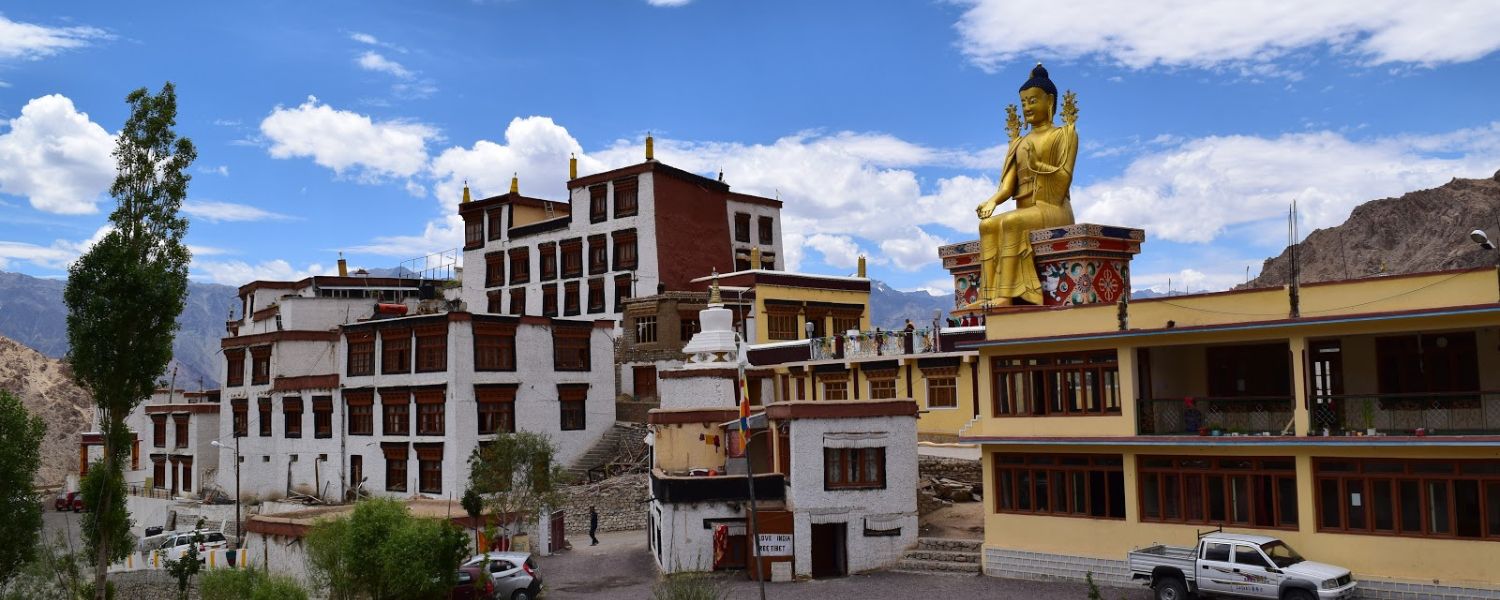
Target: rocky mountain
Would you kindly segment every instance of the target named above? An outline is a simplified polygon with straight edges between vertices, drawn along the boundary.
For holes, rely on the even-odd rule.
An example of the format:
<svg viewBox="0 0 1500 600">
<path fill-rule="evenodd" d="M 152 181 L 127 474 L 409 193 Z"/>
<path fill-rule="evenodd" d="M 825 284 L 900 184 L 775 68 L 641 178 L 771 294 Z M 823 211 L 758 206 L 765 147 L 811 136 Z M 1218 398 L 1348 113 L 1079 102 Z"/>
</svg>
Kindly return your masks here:
<svg viewBox="0 0 1500 600">
<path fill-rule="evenodd" d="M 40 486 L 60 485 L 68 474 L 77 472 L 78 434 L 92 428 L 93 404 L 91 397 L 73 382 L 66 364 L 9 339 L 0 336 L 0 388 L 18 396 L 28 411 L 43 418 L 47 428 L 41 450 L 41 465 L 35 481 Z"/>
<path fill-rule="evenodd" d="M 1357 207 L 1342 225 L 1313 231 L 1297 247 L 1300 281 L 1306 283 L 1390 274 L 1469 268 L 1497 264 L 1497 250 L 1485 250 L 1470 239 L 1469 233 L 1476 229 L 1486 230 L 1493 241 L 1500 245 L 1500 172 L 1490 179 L 1455 179 L 1437 188 L 1410 192 L 1400 197 L 1369 201 Z M 1240 287 L 1282 286 L 1290 280 L 1289 248 L 1276 257 L 1266 260 L 1259 276 Z"/>
<path fill-rule="evenodd" d="M 953 299 L 950 295 L 934 296 L 924 291 L 906 292 L 897 290 L 878 280 L 872 280 L 870 300 L 871 325 L 885 329 L 899 329 L 904 327 L 905 322 L 908 318 L 919 328 L 931 323 L 935 312 L 941 312 L 944 318 L 953 307 Z"/>
<path fill-rule="evenodd" d="M 53 358 L 63 358 L 68 350 L 66 320 L 67 310 L 62 299 L 64 280 L 38 278 L 16 273 L 0 272 L 0 334 Z M 238 305 L 237 288 L 221 285 L 190 282 L 188 299 L 178 322 L 180 326 L 174 345 L 174 359 L 165 376 L 170 378 L 174 365 L 177 369 L 177 388 L 196 389 L 200 382 L 207 388 L 217 387 L 219 366 L 217 357 L 228 309 Z"/>
</svg>

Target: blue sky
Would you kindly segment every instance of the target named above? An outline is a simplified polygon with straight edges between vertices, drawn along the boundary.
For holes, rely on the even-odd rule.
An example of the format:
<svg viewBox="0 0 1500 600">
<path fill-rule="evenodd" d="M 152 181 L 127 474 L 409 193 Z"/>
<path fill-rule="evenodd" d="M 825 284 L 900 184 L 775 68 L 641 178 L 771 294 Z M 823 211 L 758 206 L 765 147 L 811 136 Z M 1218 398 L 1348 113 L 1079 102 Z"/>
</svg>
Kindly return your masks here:
<svg viewBox="0 0 1500 600">
<path fill-rule="evenodd" d="M 492 1 L 488 2 L 331 2 L 191 3 L 21 2 L 0 7 L 0 269 L 54 277 L 98 235 L 111 208 L 112 136 L 124 121 L 128 91 L 174 81 L 179 95 L 178 131 L 199 146 L 188 206 L 194 278 L 228 284 L 328 272 L 342 249 L 355 265 L 377 267 L 459 245 L 461 229 L 453 211 L 464 179 L 482 196 L 503 192 L 513 171 L 528 195 L 562 199 L 569 153 L 579 155 L 584 173 L 639 162 L 645 133 L 654 133 L 660 160 L 708 175 L 721 169 L 734 189 L 783 199 L 788 265 L 810 272 L 849 274 L 859 253 L 870 255 L 872 275 L 902 289 L 951 290 L 934 248 L 976 237 L 973 208 L 994 190 L 1005 113 L 1034 62 L 1045 61 L 1058 87 L 1078 92 L 1082 145 L 1072 197 L 1078 220 L 1142 227 L 1150 240 L 1135 266 L 1135 287 L 1217 289 L 1237 283 L 1285 245 L 1285 206 L 1297 197 L 1305 231 L 1340 223 L 1357 203 L 1500 170 L 1500 12 L 1487 2 L 1326 1 L 1310 7 L 1216 0 L 1156 2 L 734 2 L 727 0 Z"/>
</svg>

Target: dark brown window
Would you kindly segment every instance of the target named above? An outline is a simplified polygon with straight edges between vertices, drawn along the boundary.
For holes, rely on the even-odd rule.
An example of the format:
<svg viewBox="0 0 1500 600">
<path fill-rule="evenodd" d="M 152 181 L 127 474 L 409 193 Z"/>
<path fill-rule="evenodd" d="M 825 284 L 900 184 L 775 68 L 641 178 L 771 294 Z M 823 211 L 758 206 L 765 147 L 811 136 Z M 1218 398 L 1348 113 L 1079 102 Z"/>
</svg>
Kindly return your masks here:
<svg viewBox="0 0 1500 600">
<path fill-rule="evenodd" d="M 776 257 L 775 253 L 767 252 L 762 252 L 762 270 L 775 270 L 776 261 Z"/>
<path fill-rule="evenodd" d="M 235 437 L 245 437 L 247 434 L 248 420 L 248 408 L 246 399 L 231 399 L 233 433 Z"/>
<path fill-rule="evenodd" d="M 505 272 L 504 268 L 505 254 L 501 252 L 493 252 L 485 255 L 485 273 L 484 277 L 485 287 L 495 287 L 504 285 L 505 281 Z"/>
<path fill-rule="evenodd" d="M 589 264 L 588 275 L 598 275 L 608 271 L 609 264 L 608 259 L 608 248 L 605 235 L 596 235 L 588 237 L 589 253 Z"/>
<path fill-rule="evenodd" d="M 347 350 L 348 354 L 346 368 L 348 376 L 366 376 L 374 374 L 374 362 L 375 344 L 373 332 L 365 331 L 359 332 L 349 332 L 346 336 L 348 346 Z"/>
<path fill-rule="evenodd" d="M 848 331 L 854 330 L 857 331 L 861 329 L 861 314 L 835 314 L 832 316 L 833 326 L 833 331 L 836 334 L 843 334 Z"/>
<path fill-rule="evenodd" d="M 924 376 L 927 382 L 927 404 L 929 408 L 953 408 L 957 406 L 957 393 L 956 376 L 950 375 L 941 376 L 929 374 L 924 369 Z"/>
<path fill-rule="evenodd" d="M 513 385 L 502 385 L 498 386 L 476 386 L 475 395 L 478 408 L 478 434 L 514 433 L 514 403 L 517 387 Z"/>
<path fill-rule="evenodd" d="M 269 372 L 270 372 L 269 364 L 271 353 L 271 347 L 268 345 L 251 349 L 252 361 L 252 385 L 268 384 L 270 380 Z"/>
<path fill-rule="evenodd" d="M 562 277 L 567 278 L 581 276 L 583 271 L 582 254 L 583 243 L 581 239 L 573 239 L 569 240 L 564 240 L 560 243 L 560 247 L 562 258 Z"/>
<path fill-rule="evenodd" d="M 607 203 L 607 186 L 604 184 L 589 187 L 590 199 L 590 221 L 596 223 L 606 220 L 608 216 Z"/>
<path fill-rule="evenodd" d="M 383 329 L 380 333 L 382 348 L 382 373 L 387 374 L 411 373 L 411 329 L 406 327 Z"/>
<path fill-rule="evenodd" d="M 679 341 L 685 342 L 690 341 L 694 335 L 701 330 L 701 325 L 698 311 L 680 311 Z"/>
<path fill-rule="evenodd" d="M 1141 512 L 1141 520 L 1194 524 L 1297 529 L 1298 519 L 1295 461 L 1292 457 L 1259 458 L 1255 457 L 1198 457 L 1138 456 L 1137 462 Z"/>
<path fill-rule="evenodd" d="M 787 341 L 800 339 L 801 335 L 798 329 L 798 313 L 793 311 L 768 311 L 767 316 L 768 337 L 772 340 Z"/>
<path fill-rule="evenodd" d="M 590 341 L 591 327 L 577 327 L 555 324 L 553 330 L 554 354 L 554 369 L 561 371 L 590 371 Z"/>
<path fill-rule="evenodd" d="M 1286 398 L 1291 396 L 1291 373 L 1289 349 L 1286 343 L 1222 346 L 1212 346 L 1205 348 L 1208 396 L 1216 398 L 1251 397 L 1273 397 Z"/>
<path fill-rule="evenodd" d="M 426 494 L 442 494 L 442 456 L 443 452 L 441 442 L 431 444 L 415 444 L 414 447 L 418 462 L 419 470 L 419 492 Z"/>
<path fill-rule="evenodd" d="M 614 232 L 613 237 L 614 270 L 632 270 L 637 268 L 638 264 L 637 237 L 634 229 Z"/>
<path fill-rule="evenodd" d="M 890 374 L 880 377 L 876 377 L 873 373 L 869 374 L 869 399 L 893 399 L 897 398 L 897 390 L 894 372 L 887 372 Z"/>
<path fill-rule="evenodd" d="M 230 387 L 237 387 L 244 384 L 245 366 L 244 356 L 246 351 L 242 348 L 237 349 L 228 349 L 224 350 L 227 366 L 226 385 Z"/>
<path fill-rule="evenodd" d="M 615 208 L 614 213 L 616 218 L 631 216 L 638 214 L 638 194 L 637 181 L 633 178 L 614 181 Z"/>
<path fill-rule="evenodd" d="M 624 301 L 631 297 L 631 275 L 620 275 L 615 278 L 614 284 L 615 292 L 614 312 L 623 312 L 624 308 Z"/>
<path fill-rule="evenodd" d="M 163 414 L 153 414 L 151 418 L 153 426 L 153 446 L 163 448 L 167 446 L 167 427 L 166 422 L 169 415 Z"/>
<path fill-rule="evenodd" d="M 416 372 L 438 372 L 446 370 L 447 364 L 447 338 L 448 329 L 446 323 L 416 327 Z"/>
<path fill-rule="evenodd" d="M 284 436 L 288 438 L 298 438 L 302 437 L 302 418 L 303 412 L 302 399 L 299 397 L 283 397 L 283 404 L 284 430 Z"/>
<path fill-rule="evenodd" d="M 542 287 L 542 316 L 554 317 L 558 315 L 557 298 L 557 284 L 544 284 Z"/>
<path fill-rule="evenodd" d="M 1067 416 L 1116 414 L 1120 412 L 1119 378 L 1115 350 L 1101 352 L 994 358 L 992 362 L 994 409 L 995 416 Z"/>
<path fill-rule="evenodd" d="M 441 387 L 431 389 L 419 389 L 414 395 L 417 408 L 417 435 L 443 435 L 445 430 L 445 392 Z"/>
<path fill-rule="evenodd" d="M 382 443 L 381 447 L 386 463 L 386 490 L 405 492 L 407 488 L 407 476 L 408 448 L 405 443 Z"/>
<path fill-rule="evenodd" d="M 824 393 L 823 400 L 849 400 L 849 384 L 847 379 L 832 379 L 823 381 Z"/>
<path fill-rule="evenodd" d="M 346 390 L 343 394 L 345 400 L 348 417 L 348 429 L 350 435 L 373 435 L 374 431 L 373 424 L 373 392 L 369 390 Z"/>
<path fill-rule="evenodd" d="M 750 225 L 751 219 L 751 215 L 744 213 L 736 213 L 734 216 L 734 227 L 735 241 L 747 243 L 751 242 L 751 229 Z"/>
<path fill-rule="evenodd" d="M 653 315 L 643 315 L 634 318 L 635 341 L 639 344 L 648 344 L 658 342 L 658 327 L 657 316 Z"/>
<path fill-rule="evenodd" d="M 753 266 L 747 254 L 741 254 L 737 253 L 735 257 L 735 262 L 734 271 L 745 271 L 750 270 Z"/>
<path fill-rule="evenodd" d="M 259 422 L 258 433 L 260 437 L 268 437 L 272 436 L 272 420 L 273 416 L 272 401 L 271 397 L 263 397 L 258 399 L 258 412 Z"/>
<path fill-rule="evenodd" d="M 491 290 L 486 293 L 487 299 L 486 312 L 492 314 L 498 314 L 503 312 L 503 294 L 501 290 Z"/>
<path fill-rule="evenodd" d="M 509 301 L 510 299 L 509 313 L 515 315 L 526 315 L 526 288 L 522 287 L 516 287 L 509 290 Z"/>
<path fill-rule="evenodd" d="M 591 313 L 602 313 L 605 309 L 604 278 L 595 278 L 588 281 L 588 311 Z"/>
<path fill-rule="evenodd" d="M 509 249 L 510 269 L 510 284 L 519 284 L 528 283 L 530 279 L 529 249 L 525 247 Z"/>
<path fill-rule="evenodd" d="M 332 396 L 318 396 L 313 398 L 312 403 L 314 422 L 314 438 L 332 438 Z"/>
<path fill-rule="evenodd" d="M 504 230 L 502 226 L 503 213 L 503 209 L 498 208 L 487 211 L 488 221 L 488 239 L 492 241 L 502 239 Z"/>
<path fill-rule="evenodd" d="M 473 249 L 483 247 L 484 241 L 484 228 L 483 215 L 477 213 L 465 216 L 465 249 Z"/>
<path fill-rule="evenodd" d="M 765 245 L 773 244 L 773 218 L 768 216 L 760 216 L 758 220 L 759 243 Z"/>
<path fill-rule="evenodd" d="M 825 489 L 883 489 L 886 483 L 885 468 L 885 447 L 874 448 L 824 448 L 824 461 Z"/>
<path fill-rule="evenodd" d="M 564 315 L 569 316 L 575 316 L 580 314 L 579 282 L 575 281 L 569 281 L 564 283 L 564 296 L 563 300 L 564 308 Z"/>
<path fill-rule="evenodd" d="M 562 384 L 558 386 L 560 410 L 560 429 L 564 431 L 581 430 L 586 429 L 586 407 L 587 385 Z"/>
<path fill-rule="evenodd" d="M 1500 540 L 1500 460 L 1315 459 L 1313 463 L 1319 531 L 1392 535 L 1412 537 Z"/>
<path fill-rule="evenodd" d="M 174 445 L 178 448 L 188 448 L 189 420 L 190 415 L 184 414 L 173 414 L 174 428 Z"/>
<path fill-rule="evenodd" d="M 383 425 L 382 434 L 387 435 L 410 435 L 410 395 L 408 390 L 403 389 L 383 390 L 379 391 L 382 408 Z"/>
<path fill-rule="evenodd" d="M 515 327 L 509 324 L 497 323 L 474 323 L 474 361 L 476 371 L 512 371 L 516 369 L 515 356 Z"/>
<path fill-rule="evenodd" d="M 1479 387 L 1478 368 L 1478 356 L 1474 331 L 1384 337 L 1376 338 L 1376 355 L 1379 391 L 1384 394 L 1462 392 L 1478 391 Z"/>
<path fill-rule="evenodd" d="M 349 456 L 349 477 L 348 484 L 350 488 L 361 486 L 364 478 L 363 471 L 363 456 L 357 454 Z"/>
<path fill-rule="evenodd" d="M 1056 455 L 996 453 L 994 457 L 996 490 L 995 495 L 996 511 L 1004 513 L 1042 514 L 1107 519 L 1125 519 L 1125 509 L 1122 458 L 1118 456 L 1071 454 Z"/>
<path fill-rule="evenodd" d="M 153 464 L 153 480 L 152 487 L 158 489 L 165 489 L 167 484 L 166 479 L 167 472 L 166 469 L 166 459 L 165 455 L 153 455 L 150 457 Z"/>
<path fill-rule="evenodd" d="M 540 244 L 539 249 L 539 258 L 540 280 L 545 281 L 554 280 L 557 276 L 557 243 L 549 242 Z"/>
</svg>

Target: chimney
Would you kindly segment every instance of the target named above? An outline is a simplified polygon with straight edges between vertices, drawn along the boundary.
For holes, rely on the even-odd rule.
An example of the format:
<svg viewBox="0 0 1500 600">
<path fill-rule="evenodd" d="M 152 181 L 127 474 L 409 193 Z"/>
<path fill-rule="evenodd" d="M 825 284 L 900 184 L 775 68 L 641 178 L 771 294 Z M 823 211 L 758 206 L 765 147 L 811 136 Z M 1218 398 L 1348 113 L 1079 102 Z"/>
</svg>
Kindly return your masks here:
<svg viewBox="0 0 1500 600">
<path fill-rule="evenodd" d="M 857 277 L 862 278 L 867 278 L 866 259 L 865 255 L 859 255 L 857 263 Z"/>
<path fill-rule="evenodd" d="M 649 132 L 645 140 L 645 159 L 648 161 L 654 161 L 654 140 L 651 134 Z"/>
<path fill-rule="evenodd" d="M 462 195 L 461 203 L 465 204 L 471 202 L 471 195 L 469 187 L 465 179 Z"/>
<path fill-rule="evenodd" d="M 338 270 L 338 275 L 341 277 L 347 277 L 348 275 L 347 262 L 340 251 L 337 262 Z M 466 201 L 467 199 L 467 187 L 466 189 Z"/>
<path fill-rule="evenodd" d="M 518 175 L 513 173 L 513 177 L 510 186 L 509 193 L 514 194 L 518 194 L 519 185 L 518 182 Z"/>
<path fill-rule="evenodd" d="M 573 180 L 578 178 L 578 163 L 576 155 L 570 155 L 569 166 L 569 179 Z"/>
</svg>

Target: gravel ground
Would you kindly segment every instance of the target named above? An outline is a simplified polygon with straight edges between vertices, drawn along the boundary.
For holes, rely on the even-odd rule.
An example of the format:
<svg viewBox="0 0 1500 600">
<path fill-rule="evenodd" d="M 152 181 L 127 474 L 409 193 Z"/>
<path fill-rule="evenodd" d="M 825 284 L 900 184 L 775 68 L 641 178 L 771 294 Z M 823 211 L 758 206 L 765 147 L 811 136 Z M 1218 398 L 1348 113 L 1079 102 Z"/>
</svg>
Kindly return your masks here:
<svg viewBox="0 0 1500 600">
<path fill-rule="evenodd" d="M 766 583 L 767 598 L 779 600 L 822 600 L 842 598 L 866 600 L 969 597 L 990 600 L 1082 599 L 1087 598 L 1087 587 L 1080 583 L 1039 582 L 1001 579 L 981 576 L 926 575 L 886 572 L 877 572 L 843 578 L 792 583 Z M 649 597 L 658 573 L 648 550 L 644 531 L 600 533 L 600 546 L 589 546 L 587 535 L 571 534 L 569 540 L 576 548 L 548 557 L 538 557 L 538 568 L 545 582 L 543 600 L 568 600 L 578 598 L 597 600 L 640 600 Z M 760 598 L 756 583 L 737 578 L 728 581 L 730 600 L 754 600 Z M 1141 587 L 1125 589 L 1102 588 L 1103 596 L 1109 600 L 1144 600 L 1150 598 L 1149 590 Z"/>
</svg>

